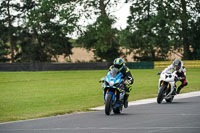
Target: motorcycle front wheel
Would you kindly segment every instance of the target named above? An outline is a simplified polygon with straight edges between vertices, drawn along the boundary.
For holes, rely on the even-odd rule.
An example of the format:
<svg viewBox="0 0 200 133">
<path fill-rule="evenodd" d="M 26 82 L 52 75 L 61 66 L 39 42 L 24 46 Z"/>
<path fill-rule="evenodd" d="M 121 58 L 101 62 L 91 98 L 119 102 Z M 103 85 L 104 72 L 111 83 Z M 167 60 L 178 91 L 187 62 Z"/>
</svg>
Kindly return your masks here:
<svg viewBox="0 0 200 133">
<path fill-rule="evenodd" d="M 112 108 L 112 96 L 114 96 L 110 93 L 108 93 L 107 96 L 105 104 L 105 113 L 106 115 L 110 115 Z"/>
<path fill-rule="evenodd" d="M 157 99 L 157 103 L 160 104 L 163 100 L 165 92 L 165 85 L 164 85 L 162 86 L 161 86 L 159 91 Z"/>
</svg>

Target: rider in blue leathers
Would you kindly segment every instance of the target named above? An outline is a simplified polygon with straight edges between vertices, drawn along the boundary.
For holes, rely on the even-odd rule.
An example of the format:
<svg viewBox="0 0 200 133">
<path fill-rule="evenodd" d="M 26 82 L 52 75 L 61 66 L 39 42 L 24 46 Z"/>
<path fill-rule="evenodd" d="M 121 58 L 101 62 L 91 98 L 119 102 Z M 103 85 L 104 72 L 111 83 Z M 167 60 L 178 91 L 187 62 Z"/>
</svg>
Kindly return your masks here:
<svg viewBox="0 0 200 133">
<path fill-rule="evenodd" d="M 128 101 L 129 93 L 131 90 L 132 89 L 131 86 L 133 84 L 134 80 L 131 73 L 129 69 L 125 64 L 123 60 L 120 58 L 116 58 L 114 61 L 112 66 L 110 66 L 109 71 L 112 70 L 113 67 L 118 69 L 120 73 L 121 72 L 123 74 L 122 78 L 124 79 L 125 87 L 126 94 L 125 95 L 124 102 L 125 100 L 124 107 L 127 108 L 128 106 Z"/>
</svg>

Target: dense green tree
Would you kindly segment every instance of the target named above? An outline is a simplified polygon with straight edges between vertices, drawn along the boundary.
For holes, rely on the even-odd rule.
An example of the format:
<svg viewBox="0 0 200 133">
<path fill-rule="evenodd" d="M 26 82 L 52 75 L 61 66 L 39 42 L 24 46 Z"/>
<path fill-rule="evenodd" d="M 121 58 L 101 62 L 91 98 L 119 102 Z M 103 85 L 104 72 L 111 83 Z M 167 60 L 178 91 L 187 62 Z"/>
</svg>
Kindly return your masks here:
<svg viewBox="0 0 200 133">
<path fill-rule="evenodd" d="M 189 41 L 189 32 L 191 32 L 191 22 L 192 20 L 196 21 L 199 16 L 199 6 L 198 2 L 194 0 L 190 1 L 180 0 L 182 1 L 169 0 L 171 1 L 163 0 L 144 0 L 142 1 L 136 0 L 132 1 L 132 5 L 130 9 L 131 13 L 128 20 L 128 25 L 127 29 L 122 32 L 121 41 L 127 43 L 127 48 L 131 48 L 136 50 L 137 56 L 135 56 L 135 59 L 142 60 L 166 60 L 167 54 L 172 48 L 180 50 L 182 47 L 184 51 L 183 58 L 186 59 L 192 59 L 191 56 L 192 56 L 190 47 L 192 47 L 193 43 L 190 43 L 194 41 Z"/>
<path fill-rule="evenodd" d="M 13 63 L 15 58 L 16 41 L 13 40 L 16 38 L 15 32 L 17 31 L 17 27 L 13 25 L 17 18 L 19 18 L 20 14 L 19 12 L 20 8 L 20 4 L 14 0 L 3 0 L 1 1 L 0 2 L 0 13 L 1 11 L 0 18 L 0 31 L 3 32 L 3 35 L 0 36 L 1 44 L 1 48 L 5 48 L 6 49 L 2 50 L 4 54 L 7 53 L 9 54 L 10 52 L 10 58 Z M 9 50 L 7 50 L 7 47 L 9 47 Z M 5 55 L 4 58 L 6 58 Z"/>
<path fill-rule="evenodd" d="M 9 58 L 7 57 L 9 53 L 9 47 L 6 42 L 7 42 L 7 38 L 8 39 L 6 34 L 5 34 L 7 31 L 7 27 L 4 26 L 0 20 L 0 27 L 2 34 L 0 34 L 0 62 L 4 62 L 9 61 Z"/>
<path fill-rule="evenodd" d="M 189 0 L 191 1 L 182 0 L 178 1 L 174 0 L 131 0 L 124 1 L 133 3 L 130 9 L 131 14 L 128 19 L 128 26 L 125 30 L 119 31 L 112 27 L 116 20 L 111 10 L 119 4 L 119 1 L 115 0 L 24 0 L 20 1 L 10 0 L 0 0 L 0 30 L 2 34 L 0 34 L 0 61 L 3 62 L 9 61 L 14 62 L 29 62 L 52 61 L 52 58 L 56 59 L 58 54 L 67 56 L 71 54 L 72 45 L 69 37 L 76 31 L 80 31 L 81 35 L 77 42 L 89 50 L 93 50 L 95 55 L 96 60 L 101 60 L 111 61 L 122 54 L 118 48 L 123 47 L 127 48 L 129 52 L 136 51 L 136 55 L 133 57 L 137 60 L 165 60 L 169 51 L 173 49 L 181 51 L 183 48 L 183 59 L 200 59 L 199 24 L 200 26 L 200 4 L 199 0 Z M 89 20 L 93 19 L 96 21 L 86 26 L 84 30 L 80 30 L 79 23 L 83 24 L 82 17 Z"/>
<path fill-rule="evenodd" d="M 84 5 L 94 9 L 94 14 L 96 14 L 98 16 L 95 23 L 88 25 L 86 29 L 81 35 L 81 36 L 78 40 L 78 42 L 82 44 L 82 46 L 90 50 L 93 50 L 97 60 L 105 60 L 110 62 L 114 60 L 113 59 L 120 56 L 119 43 L 117 37 L 117 29 L 113 28 L 112 26 L 115 22 L 115 18 L 110 15 L 109 8 L 118 2 L 116 1 L 111 2 L 110 0 L 102 0 L 92 1 L 88 0 L 90 1 L 85 1 Z"/>
<path fill-rule="evenodd" d="M 200 16 L 197 21 L 193 21 L 189 22 L 191 23 L 191 28 L 189 32 L 189 41 L 191 45 L 190 52 L 191 56 L 190 54 L 190 59 L 192 59 L 199 60 L 200 58 Z"/>
<path fill-rule="evenodd" d="M 75 5 L 68 0 L 56 0 L 58 1 L 52 0 L 37 0 L 35 5 L 29 12 L 27 18 L 27 27 L 28 31 L 31 35 L 31 37 L 28 36 L 26 39 L 28 38 L 33 41 L 29 41 L 23 40 L 23 47 L 21 53 L 22 57 L 26 57 L 27 56 L 22 54 L 30 53 L 27 51 L 32 51 L 33 55 L 28 57 L 35 57 L 31 60 L 33 61 L 50 61 L 53 57 L 57 58 L 57 55 L 63 55 L 67 56 L 71 54 L 72 45 L 69 40 L 71 39 L 66 36 L 73 32 L 76 27 L 76 23 L 78 19 L 79 16 L 73 13 L 74 9 L 75 9 Z M 28 35 L 25 30 L 23 35 Z M 33 42 L 30 45 L 29 42 Z M 33 47 L 28 47 L 31 46 Z"/>
<path fill-rule="evenodd" d="M 105 60 L 110 62 L 113 61 L 114 58 L 119 57 L 120 53 L 119 52 L 119 46 L 116 35 L 117 31 L 116 29 L 113 29 L 109 26 L 111 26 L 112 20 L 108 18 L 105 18 L 99 17 L 95 23 L 87 27 L 87 31 L 83 33 L 83 35 L 80 39 L 79 37 L 79 41 L 86 49 L 93 50 L 94 54 L 96 55 L 96 59 L 99 60 L 98 58 L 99 56 L 100 60 L 105 59 Z"/>
<path fill-rule="evenodd" d="M 47 61 L 51 61 L 53 56 L 56 60 L 57 55 L 62 55 L 67 56 L 71 54 L 72 45 L 68 36 L 75 30 L 79 15 L 75 14 L 76 2 L 75 0 L 24 0 L 18 3 L 13 0 L 3 0 L 0 4 L 1 15 L 0 16 L 0 25 L 1 31 L 6 31 L 0 37 L 1 47 L 4 50 L 1 50 L 0 55 L 5 58 L 10 56 L 12 61 L 29 62 Z M 11 47 L 7 50 L 7 46 Z"/>
<path fill-rule="evenodd" d="M 133 49 L 136 51 L 136 55 L 134 57 L 135 60 L 142 60 L 146 61 L 155 60 L 164 60 L 170 48 L 168 35 L 170 31 L 170 25 L 167 18 L 169 18 L 169 14 L 167 10 L 166 9 L 168 5 L 163 1 L 153 1 L 147 0 L 139 1 L 141 0 L 137 0 L 132 3 L 132 5 L 130 8 L 131 15 L 129 16 L 128 21 L 128 25 L 127 29 L 122 32 L 121 41 L 122 43 L 126 43 L 126 47 Z"/>
<path fill-rule="evenodd" d="M 172 30 L 174 34 L 170 35 L 171 39 L 173 40 L 173 44 L 174 48 L 178 49 L 179 51 L 182 47 L 183 49 L 183 59 L 192 59 L 193 57 L 192 51 L 191 51 L 193 47 L 193 42 L 195 42 L 195 40 L 191 40 L 190 35 L 195 34 L 195 32 L 191 31 L 192 27 L 193 27 L 192 22 L 196 23 L 199 18 L 200 12 L 199 7 L 200 9 L 200 5 L 199 0 L 189 0 L 191 1 L 183 0 L 178 1 L 174 0 L 170 0 L 172 1 L 168 2 L 170 5 L 170 9 L 166 9 L 170 11 L 171 11 L 174 15 L 171 22 L 172 23 L 174 24 L 171 27 L 171 32 Z"/>
</svg>

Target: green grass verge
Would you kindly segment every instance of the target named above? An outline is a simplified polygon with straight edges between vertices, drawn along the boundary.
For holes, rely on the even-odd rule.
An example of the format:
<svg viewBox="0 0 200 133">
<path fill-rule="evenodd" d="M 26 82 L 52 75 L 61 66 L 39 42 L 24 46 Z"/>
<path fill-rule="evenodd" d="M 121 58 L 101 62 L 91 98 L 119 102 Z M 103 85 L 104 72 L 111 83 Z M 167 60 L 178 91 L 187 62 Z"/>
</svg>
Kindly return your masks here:
<svg viewBox="0 0 200 133">
<path fill-rule="evenodd" d="M 37 72 L 0 72 L 0 122 L 29 119 L 33 118 L 37 118 L 55 115 L 70 113 L 78 111 L 87 111 L 88 108 L 103 105 L 103 92 L 101 88 L 101 84 L 98 83 L 98 80 L 102 77 L 106 75 L 107 71 L 105 70 L 98 70 L 96 71 L 59 71 Z M 136 69 L 131 71 L 135 81 L 133 88 L 130 95 L 129 101 L 147 98 L 156 97 L 157 95 L 157 87 L 159 76 L 156 75 L 159 70 L 157 69 L 147 69 L 139 70 Z M 188 86 L 184 88 L 182 92 L 199 91 L 200 89 L 200 84 L 199 79 L 200 73 L 200 69 L 188 69 L 187 74 L 187 78 L 189 82 Z"/>
</svg>

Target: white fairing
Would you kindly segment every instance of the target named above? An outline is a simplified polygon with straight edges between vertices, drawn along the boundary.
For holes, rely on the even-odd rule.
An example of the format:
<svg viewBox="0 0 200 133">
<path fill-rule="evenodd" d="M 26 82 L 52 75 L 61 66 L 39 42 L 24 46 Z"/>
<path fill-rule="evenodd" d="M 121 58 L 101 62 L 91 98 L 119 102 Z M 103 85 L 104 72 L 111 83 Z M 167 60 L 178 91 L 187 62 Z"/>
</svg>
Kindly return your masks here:
<svg viewBox="0 0 200 133">
<path fill-rule="evenodd" d="M 160 77 L 158 85 L 158 93 L 160 88 L 161 82 L 162 81 L 164 81 L 169 83 L 171 87 L 170 90 L 171 88 L 170 94 L 174 91 L 175 87 L 175 78 L 177 77 L 176 72 L 177 71 L 171 72 L 162 71 L 162 74 L 161 72 Z"/>
</svg>

